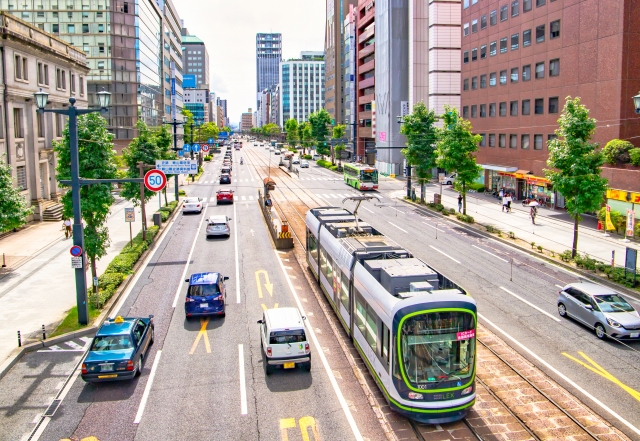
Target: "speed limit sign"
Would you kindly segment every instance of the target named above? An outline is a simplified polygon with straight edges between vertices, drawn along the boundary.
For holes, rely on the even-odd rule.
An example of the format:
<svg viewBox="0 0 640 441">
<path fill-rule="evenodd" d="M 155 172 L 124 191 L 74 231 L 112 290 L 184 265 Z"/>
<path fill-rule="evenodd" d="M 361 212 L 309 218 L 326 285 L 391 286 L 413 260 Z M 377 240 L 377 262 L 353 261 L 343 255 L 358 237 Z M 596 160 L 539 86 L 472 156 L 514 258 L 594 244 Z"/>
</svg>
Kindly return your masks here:
<svg viewBox="0 0 640 441">
<path fill-rule="evenodd" d="M 152 169 L 147 172 L 144 177 L 144 183 L 146 188 L 151 191 L 157 192 L 162 190 L 166 186 L 167 180 L 166 175 L 161 171 L 156 169 Z"/>
</svg>

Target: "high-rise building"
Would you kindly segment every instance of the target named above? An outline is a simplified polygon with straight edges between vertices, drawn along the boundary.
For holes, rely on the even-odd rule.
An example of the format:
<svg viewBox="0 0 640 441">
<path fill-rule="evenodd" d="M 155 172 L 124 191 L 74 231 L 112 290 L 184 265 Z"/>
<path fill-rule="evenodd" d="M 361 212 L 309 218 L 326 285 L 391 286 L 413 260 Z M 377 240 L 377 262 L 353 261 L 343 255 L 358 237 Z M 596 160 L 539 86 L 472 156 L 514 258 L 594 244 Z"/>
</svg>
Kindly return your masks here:
<svg viewBox="0 0 640 441">
<path fill-rule="evenodd" d="M 375 101 L 375 0 L 359 0 L 357 10 L 356 24 L 357 64 L 356 79 L 357 95 L 357 121 L 358 125 L 356 153 L 356 159 L 372 165 L 375 163 L 375 129 L 374 125 L 375 119 L 374 109 Z"/>
<path fill-rule="evenodd" d="M 197 88 L 207 88 L 210 86 L 209 67 L 209 55 L 205 44 L 201 39 L 194 35 L 189 35 L 187 28 L 183 27 L 182 32 L 183 73 L 196 75 Z"/>
<path fill-rule="evenodd" d="M 194 122 L 199 125 L 210 121 L 209 105 L 210 101 L 208 89 L 184 89 L 184 108 L 190 111 L 193 115 Z"/>
<path fill-rule="evenodd" d="M 636 29 L 628 24 L 640 21 L 640 10 L 636 1 L 622 0 L 611 2 L 596 0 L 588 4 L 564 0 L 527 0 L 502 4 L 496 0 L 479 2 L 464 0 L 462 8 L 462 117 L 469 118 L 475 132 L 483 136 L 476 159 L 484 170 L 484 182 L 488 189 L 505 187 L 514 189 L 518 198 L 532 193 L 540 197 L 546 195 L 559 207 L 564 207 L 564 197 L 553 192 L 544 173 L 549 152 L 547 142 L 555 137 L 555 130 L 567 96 L 578 97 L 598 123 L 593 139 L 602 146 L 611 139 L 625 139 L 639 146 L 640 128 L 631 97 L 638 91 L 638 71 L 627 67 L 640 65 L 640 53 L 627 43 L 636 39 Z M 611 188 L 628 191 L 640 191 L 639 169 L 628 165 L 623 167 L 604 165 L 602 175 L 608 179 Z"/>
<path fill-rule="evenodd" d="M 274 85 L 278 84 L 279 78 L 279 65 L 282 59 L 282 34 L 278 33 L 258 33 L 256 36 L 256 96 L 266 89 Z"/>
<path fill-rule="evenodd" d="M 160 3 L 163 15 L 163 61 L 162 65 L 163 73 L 164 105 L 164 115 L 167 120 L 175 118 L 181 120 L 181 113 L 183 106 L 182 71 L 183 71 L 182 51 L 181 32 L 181 22 L 177 10 L 171 0 L 165 0 Z M 177 133 L 183 133 L 183 127 L 177 126 Z"/>
<path fill-rule="evenodd" d="M 324 94 L 325 64 L 323 60 L 316 58 L 309 60 L 290 60 L 282 62 L 280 68 L 280 101 L 279 105 L 280 121 L 284 125 L 288 119 L 292 118 L 300 122 L 307 121 L 310 114 L 324 107 Z"/>
<path fill-rule="evenodd" d="M 253 113 L 251 107 L 250 109 L 249 107 L 248 112 L 244 113 L 241 114 L 241 118 L 239 128 L 240 131 L 249 131 L 253 126 L 254 128 L 253 121 Z"/>
<path fill-rule="evenodd" d="M 223 115 L 226 119 L 228 117 L 227 110 L 227 99 L 222 99 L 218 98 L 218 102 L 217 103 L 223 110 Z"/>
<path fill-rule="evenodd" d="M 164 109 L 164 91 L 162 79 L 163 52 L 162 37 L 162 12 L 155 0 L 140 0 L 136 3 L 104 0 L 87 2 L 73 1 L 63 3 L 58 0 L 47 0 L 24 2 L 18 6 L 14 0 L 0 0 L 0 10 L 7 11 L 32 24 L 41 30 L 60 38 L 85 52 L 90 70 L 87 87 L 89 106 L 98 105 L 96 93 L 103 89 L 113 94 L 114 98 L 108 112 L 102 115 L 107 119 L 109 128 L 116 136 L 115 145 L 118 150 L 125 146 L 135 135 L 135 125 L 139 118 L 151 126 L 161 125 Z"/>
<path fill-rule="evenodd" d="M 260 107 L 258 108 L 257 123 L 257 128 L 272 123 L 281 126 L 279 108 L 279 98 L 280 85 L 274 85 L 262 91 L 259 95 L 259 101 Z"/>
<path fill-rule="evenodd" d="M 356 131 L 357 127 L 356 72 L 357 67 L 356 62 L 357 45 L 356 41 L 356 20 L 357 10 L 353 5 L 349 5 L 349 12 L 346 14 L 343 25 L 343 60 L 344 96 L 343 100 L 344 116 L 342 123 L 346 126 L 345 136 L 350 140 L 345 144 L 345 148 L 342 159 L 349 159 L 356 156 L 356 144 L 357 136 Z"/>
</svg>

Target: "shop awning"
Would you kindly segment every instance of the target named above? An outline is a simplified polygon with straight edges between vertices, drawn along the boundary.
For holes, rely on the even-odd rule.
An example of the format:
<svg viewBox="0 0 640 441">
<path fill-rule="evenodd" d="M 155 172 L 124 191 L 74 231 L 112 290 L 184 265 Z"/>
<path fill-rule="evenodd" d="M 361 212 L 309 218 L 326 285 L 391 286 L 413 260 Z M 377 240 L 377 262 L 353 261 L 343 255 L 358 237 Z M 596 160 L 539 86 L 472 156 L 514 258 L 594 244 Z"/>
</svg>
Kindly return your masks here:
<svg viewBox="0 0 640 441">
<path fill-rule="evenodd" d="M 480 164 L 480 165 L 483 169 L 504 172 L 515 172 L 517 169 L 517 167 L 510 166 L 506 166 L 487 164 Z"/>
<path fill-rule="evenodd" d="M 531 171 L 520 169 L 519 169 L 514 172 L 515 174 L 519 174 L 526 175 L 531 174 Z"/>
</svg>

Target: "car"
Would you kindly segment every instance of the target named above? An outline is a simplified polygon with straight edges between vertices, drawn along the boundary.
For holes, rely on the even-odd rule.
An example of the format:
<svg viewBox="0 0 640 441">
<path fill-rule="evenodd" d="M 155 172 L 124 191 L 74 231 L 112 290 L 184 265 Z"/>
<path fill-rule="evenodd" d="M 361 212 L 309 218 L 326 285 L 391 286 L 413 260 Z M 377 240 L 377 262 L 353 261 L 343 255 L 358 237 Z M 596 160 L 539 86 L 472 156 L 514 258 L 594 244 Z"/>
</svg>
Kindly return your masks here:
<svg viewBox="0 0 640 441">
<path fill-rule="evenodd" d="M 223 235 L 224 236 L 230 237 L 230 226 L 229 222 L 231 219 L 224 215 L 215 215 L 210 217 L 207 221 L 206 233 L 206 237 Z"/>
<path fill-rule="evenodd" d="M 442 184 L 445 185 L 451 185 L 455 182 L 457 175 L 457 173 L 453 173 L 452 175 L 446 176 L 442 179 Z"/>
<path fill-rule="evenodd" d="M 296 157 L 297 158 L 293 158 L 292 160 L 292 164 L 300 164 L 300 159 Z"/>
<path fill-rule="evenodd" d="M 263 318 L 257 322 L 260 326 L 261 349 L 263 364 L 266 375 L 270 375 L 275 368 L 292 369 L 298 366 L 310 372 L 311 366 L 311 354 L 309 344 L 307 340 L 305 323 L 306 317 L 302 316 L 297 308 L 287 307 L 281 308 L 268 309 L 263 312 Z"/>
<path fill-rule="evenodd" d="M 253 145 L 256 146 L 258 145 L 255 141 Z"/>
<path fill-rule="evenodd" d="M 300 168 L 309 168 L 309 164 L 307 160 L 302 160 L 300 164 Z"/>
<path fill-rule="evenodd" d="M 192 317 L 197 316 L 205 316 L 218 315 L 224 317 L 226 310 L 225 306 L 226 292 L 224 282 L 230 278 L 224 277 L 219 272 L 204 272 L 192 274 L 189 278 L 184 281 L 189 283 L 189 285 L 185 299 L 185 313 L 187 320 Z"/>
<path fill-rule="evenodd" d="M 223 173 L 225 174 L 221 174 L 219 181 L 220 184 L 231 184 L 231 177 L 229 174 Z"/>
<path fill-rule="evenodd" d="M 595 331 L 596 336 L 601 339 L 608 337 L 619 339 L 632 339 L 640 341 L 640 313 L 618 293 L 612 289 L 592 282 L 569 283 L 559 291 L 557 303 L 558 312 L 561 317 L 569 317 L 578 321 Z"/>
<path fill-rule="evenodd" d="M 268 146 L 265 146 L 265 150 L 266 149 L 270 151 L 274 150 Z"/>
<path fill-rule="evenodd" d="M 140 375 L 149 350 L 154 340 L 154 331 L 153 316 L 151 315 L 147 318 L 117 316 L 113 319 L 108 319 L 102 324 L 92 342 L 88 352 L 81 366 L 81 377 L 86 382 L 101 382 L 123 380 L 128 380 Z"/>
<path fill-rule="evenodd" d="M 274 151 L 274 155 L 281 155 L 281 154 L 280 150 L 277 149 Z"/>
<path fill-rule="evenodd" d="M 233 190 L 218 190 L 216 193 L 216 200 L 217 204 L 224 202 L 234 203 L 234 194 Z"/>
<path fill-rule="evenodd" d="M 316 154 L 313 154 L 312 156 L 312 160 L 316 161 L 321 158 L 320 155 Z"/>
<path fill-rule="evenodd" d="M 195 212 L 200 213 L 202 212 L 204 206 L 203 201 L 201 198 L 192 197 L 188 197 L 183 200 L 182 213 L 191 213 Z"/>
<path fill-rule="evenodd" d="M 264 144 L 262 143 L 261 142 L 260 147 L 264 147 Z"/>
<path fill-rule="evenodd" d="M 231 175 L 232 173 L 232 169 L 230 165 L 226 164 L 225 163 L 221 169 L 221 174 L 227 174 Z"/>
</svg>

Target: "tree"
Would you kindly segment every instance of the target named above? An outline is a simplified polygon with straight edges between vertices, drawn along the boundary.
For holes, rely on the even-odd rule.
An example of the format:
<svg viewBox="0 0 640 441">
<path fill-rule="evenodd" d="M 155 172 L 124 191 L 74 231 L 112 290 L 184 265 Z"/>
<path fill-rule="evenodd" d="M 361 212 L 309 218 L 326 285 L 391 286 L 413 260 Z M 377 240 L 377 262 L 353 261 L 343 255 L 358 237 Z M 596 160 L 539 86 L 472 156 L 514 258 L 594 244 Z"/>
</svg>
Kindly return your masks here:
<svg viewBox="0 0 640 441">
<path fill-rule="evenodd" d="M 138 136 L 131 141 L 128 147 L 123 150 L 123 154 L 124 160 L 128 168 L 127 173 L 127 178 L 136 178 L 140 177 L 140 171 L 138 167 L 139 161 L 144 164 L 155 165 L 155 160 L 162 159 L 162 153 L 158 147 L 157 143 L 157 139 L 141 118 L 136 124 L 138 132 Z M 121 196 L 133 202 L 135 206 L 140 205 L 140 184 L 127 182 L 122 184 Z M 149 200 L 155 193 L 145 188 L 144 193 L 145 202 Z"/>
<path fill-rule="evenodd" d="M 324 157 L 324 156 L 329 154 L 329 149 L 327 146 L 326 139 L 329 134 L 328 126 L 331 121 L 331 116 L 325 109 L 321 109 L 315 112 L 314 112 L 309 115 L 309 121 L 311 128 L 313 138 L 316 142 L 316 152 Z"/>
<path fill-rule="evenodd" d="M 477 151 L 481 136 L 471 134 L 472 128 L 470 122 L 460 117 L 457 108 L 445 105 L 445 112 L 442 116 L 443 128 L 437 130 L 438 138 L 436 146 L 436 164 L 448 172 L 457 172 L 456 185 L 463 196 L 463 214 L 466 214 L 466 197 L 467 185 L 474 182 L 480 174 L 482 168 L 476 164 L 476 159 L 473 153 Z"/>
<path fill-rule="evenodd" d="M 606 144 L 602 151 L 604 160 L 605 163 L 613 165 L 628 163 L 631 161 L 630 154 L 630 150 L 634 149 L 634 145 L 628 141 L 617 139 L 613 139 Z"/>
<path fill-rule="evenodd" d="M 400 132 L 407 137 L 407 147 L 402 149 L 402 153 L 405 157 L 409 166 L 414 167 L 416 175 L 419 179 L 421 187 L 421 202 L 425 202 L 425 183 L 431 176 L 432 169 L 436 166 L 436 152 L 437 130 L 435 123 L 438 118 L 433 110 L 429 110 L 423 102 L 415 104 L 412 113 L 404 116 Z"/>
<path fill-rule="evenodd" d="M 79 156 L 79 176 L 83 178 L 98 179 L 115 179 L 117 169 L 113 141 L 113 135 L 107 131 L 106 120 L 96 112 L 79 116 L 77 121 Z M 110 208 L 115 199 L 111 192 L 111 184 L 95 184 L 82 186 L 80 191 L 81 201 L 81 212 L 82 218 L 85 223 L 84 232 L 84 240 L 85 250 L 91 266 L 92 277 L 97 277 L 96 261 L 105 256 L 110 243 L 109 232 L 106 223 Z M 58 182 L 71 179 L 70 158 L 70 137 L 68 123 L 63 132 L 62 141 L 53 141 L 53 147 L 58 159 L 56 173 Z M 73 218 L 72 190 L 66 192 L 62 198 L 63 208 L 63 217 L 68 218 Z"/>
<path fill-rule="evenodd" d="M 340 140 L 345 137 L 346 127 L 344 124 L 339 124 L 334 126 L 332 132 L 332 139 L 336 140 Z M 339 151 L 339 158 L 341 158 L 341 152 L 345 150 L 344 143 L 340 141 L 341 142 L 334 147 L 332 142 L 331 155 L 331 159 L 332 165 L 335 165 L 335 157 L 339 145 L 341 148 Z M 341 167 L 341 160 L 340 161 L 339 169 Z"/>
<path fill-rule="evenodd" d="M 291 118 L 285 122 L 285 126 L 286 138 L 288 145 L 295 146 L 298 141 L 299 137 L 298 132 L 298 124 L 296 120 Z"/>
<path fill-rule="evenodd" d="M 27 201 L 20 193 L 22 189 L 13 187 L 13 182 L 11 170 L 11 166 L 0 161 L 0 233 L 2 233 L 20 227 L 26 223 L 26 217 L 33 213 L 33 208 L 27 206 Z"/>
<path fill-rule="evenodd" d="M 191 142 L 191 135 L 192 125 L 194 121 L 193 113 L 184 107 L 181 112 L 183 116 L 184 123 L 183 124 L 184 136 L 183 138 L 185 144 Z"/>
<path fill-rule="evenodd" d="M 298 138 L 303 146 L 303 154 L 306 154 L 306 149 L 311 147 L 313 144 L 313 136 L 311 126 L 308 122 L 303 122 L 298 124 L 297 130 L 298 134 Z"/>
<path fill-rule="evenodd" d="M 574 230 L 572 250 L 572 257 L 576 256 L 578 240 L 578 229 L 582 213 L 589 212 L 596 212 L 600 208 L 607 186 L 607 180 L 600 176 L 604 158 L 602 153 L 597 149 L 599 144 L 590 142 L 596 127 L 596 120 L 589 117 L 589 110 L 581 104 L 580 99 L 567 97 L 563 111 L 558 121 L 559 128 L 555 130 L 557 138 L 548 142 L 549 156 L 547 162 L 549 169 L 545 169 L 545 174 L 552 184 L 554 189 L 565 197 L 565 204 L 567 211 L 574 220 Z"/>
<path fill-rule="evenodd" d="M 207 122 L 200 126 L 198 131 L 196 132 L 198 136 L 198 140 L 207 140 L 210 138 L 217 139 L 219 135 L 219 128 L 215 123 L 211 122 Z"/>
</svg>

